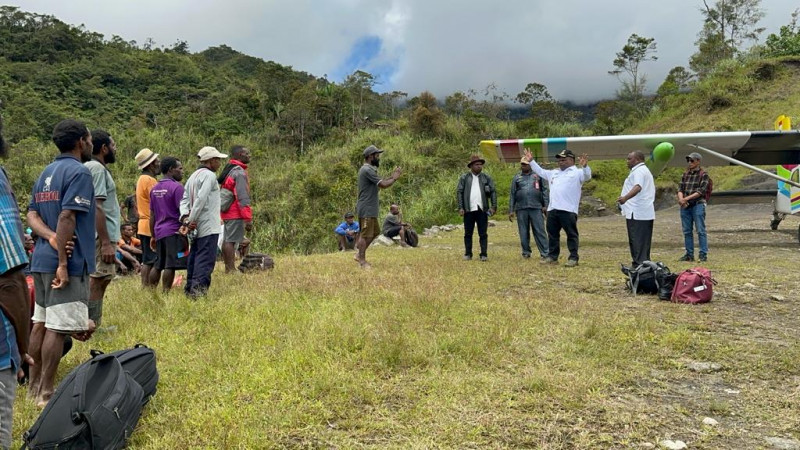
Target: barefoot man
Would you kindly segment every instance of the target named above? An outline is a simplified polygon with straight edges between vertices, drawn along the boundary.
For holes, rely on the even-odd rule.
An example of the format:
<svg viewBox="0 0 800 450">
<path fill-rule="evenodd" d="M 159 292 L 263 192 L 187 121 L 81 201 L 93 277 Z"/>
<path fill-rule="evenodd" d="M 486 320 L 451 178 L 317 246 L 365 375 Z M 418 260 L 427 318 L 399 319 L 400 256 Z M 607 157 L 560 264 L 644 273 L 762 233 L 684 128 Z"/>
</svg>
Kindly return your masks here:
<svg viewBox="0 0 800 450">
<path fill-rule="evenodd" d="M 65 335 L 71 335 L 80 340 L 87 340 L 94 330 L 94 324 L 89 318 L 88 304 L 89 296 L 89 274 L 95 272 L 95 206 L 92 174 L 81 162 L 91 160 L 93 146 L 91 134 L 85 124 L 74 120 L 63 120 L 53 130 L 53 141 L 60 151 L 54 162 L 46 167 L 34 185 L 27 215 L 28 223 L 38 237 L 33 254 L 31 268 L 35 286 L 35 305 L 29 351 L 35 362 L 31 367 L 28 395 L 40 407 L 44 407 L 54 392 L 55 377 L 62 354 Z M 75 240 L 72 254 L 68 258 L 67 245 L 71 238 Z"/>
<path fill-rule="evenodd" d="M 380 161 L 380 154 L 384 152 L 372 144 L 363 151 L 364 163 L 358 172 L 358 193 L 357 210 L 361 232 L 356 245 L 358 251 L 354 259 L 358 262 L 362 268 L 371 268 L 365 257 L 366 250 L 371 243 L 380 233 L 380 227 L 378 223 L 379 207 L 378 190 L 392 186 L 402 173 L 399 167 L 395 168 L 389 178 L 385 179 L 380 178 L 377 171 Z"/>
</svg>

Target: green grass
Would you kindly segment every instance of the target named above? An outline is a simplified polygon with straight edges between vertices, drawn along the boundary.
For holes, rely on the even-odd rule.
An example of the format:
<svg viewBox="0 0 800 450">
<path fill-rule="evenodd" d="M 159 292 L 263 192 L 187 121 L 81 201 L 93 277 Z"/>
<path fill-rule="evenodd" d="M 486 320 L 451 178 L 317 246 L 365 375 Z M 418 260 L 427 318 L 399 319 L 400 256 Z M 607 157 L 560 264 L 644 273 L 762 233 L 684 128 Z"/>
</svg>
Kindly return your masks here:
<svg viewBox="0 0 800 450">
<path fill-rule="evenodd" d="M 543 267 L 520 258 L 515 225 L 505 221 L 490 229 L 490 262 L 461 261 L 462 241 L 460 231 L 422 239 L 422 249 L 373 248 L 367 253 L 374 270 L 359 271 L 350 253 L 277 257 L 274 272 L 241 275 L 215 274 L 209 297 L 192 303 L 177 291 L 165 296 L 142 290 L 132 277 L 112 284 L 107 294 L 105 324 L 119 327 L 115 333 L 96 335 L 89 344 L 79 343 L 60 365 L 59 378 L 86 357 L 89 347 L 110 351 L 142 342 L 156 349 L 161 377 L 157 394 L 145 409 L 129 448 L 280 448 L 337 447 L 406 448 L 521 447 L 552 448 L 627 447 L 673 435 L 709 448 L 752 448 L 750 435 L 793 434 L 800 423 L 796 383 L 800 350 L 795 340 L 797 298 L 781 303 L 764 301 L 774 285 L 791 294 L 799 289 L 792 267 L 797 253 L 794 234 L 743 234 L 755 242 L 713 248 L 711 268 L 720 282 L 714 303 L 695 307 L 658 302 L 652 297 L 626 295 L 617 263 L 628 258 L 622 218 L 581 219 L 581 267 Z M 676 211 L 660 212 L 653 257 L 670 262 L 681 252 Z M 39 412 L 27 401 L 22 387 L 15 406 L 15 438 L 31 425 Z M 681 362 L 691 359 L 720 362 L 726 370 L 710 375 L 688 373 Z M 751 223 L 741 214 L 725 223 L 710 212 L 711 230 Z M 728 432 L 704 431 L 699 422 L 706 415 L 714 415 Z M 789 258 L 762 258 L 775 253 L 774 240 L 795 247 L 782 253 Z M 732 294 L 744 281 L 757 286 L 751 297 Z M 721 386 L 743 390 L 739 398 L 721 393 Z M 711 246 L 726 235 L 720 230 Z"/>
</svg>

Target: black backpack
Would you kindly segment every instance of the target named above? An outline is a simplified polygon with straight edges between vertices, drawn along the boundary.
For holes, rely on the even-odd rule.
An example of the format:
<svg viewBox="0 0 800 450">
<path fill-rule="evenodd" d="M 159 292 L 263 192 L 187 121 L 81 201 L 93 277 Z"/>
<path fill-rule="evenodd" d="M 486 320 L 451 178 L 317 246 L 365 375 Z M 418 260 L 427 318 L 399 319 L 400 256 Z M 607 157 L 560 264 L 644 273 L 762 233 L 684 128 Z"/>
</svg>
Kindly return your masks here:
<svg viewBox="0 0 800 450">
<path fill-rule="evenodd" d="M 143 344 L 136 344 L 133 348 L 116 351 L 108 354 L 115 357 L 120 363 L 123 369 L 131 375 L 138 384 L 142 387 L 144 395 L 142 401 L 142 405 L 145 405 L 156 392 L 159 375 L 156 365 L 156 358 L 155 351 Z M 91 350 L 90 353 L 93 359 L 104 354 L 101 350 Z"/>
<path fill-rule="evenodd" d="M 24 443 L 22 448 L 37 449 L 118 449 L 123 447 L 137 425 L 141 412 L 144 394 L 142 387 L 135 381 L 132 375 L 125 371 L 117 358 L 112 355 L 99 355 L 73 369 L 61 382 L 50 400 L 34 424 L 23 436 Z"/>
<path fill-rule="evenodd" d="M 665 300 L 669 300 L 672 292 L 677 275 L 671 273 L 668 267 L 661 262 L 645 261 L 642 264 L 634 268 L 622 265 L 621 270 L 628 278 L 626 281 L 626 289 L 630 290 L 634 295 L 641 294 L 658 294 L 659 299 Z"/>
<path fill-rule="evenodd" d="M 266 270 L 274 268 L 274 261 L 271 256 L 261 253 L 248 253 L 243 259 L 238 268 L 241 272 L 247 272 L 253 270 Z"/>
</svg>

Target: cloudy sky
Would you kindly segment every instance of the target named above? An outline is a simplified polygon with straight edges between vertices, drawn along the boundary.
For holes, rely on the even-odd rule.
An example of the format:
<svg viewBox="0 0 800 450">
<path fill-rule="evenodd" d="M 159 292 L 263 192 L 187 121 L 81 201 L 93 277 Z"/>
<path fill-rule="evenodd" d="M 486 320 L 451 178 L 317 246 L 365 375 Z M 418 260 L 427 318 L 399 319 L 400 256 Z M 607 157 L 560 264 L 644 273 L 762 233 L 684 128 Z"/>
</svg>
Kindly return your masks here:
<svg viewBox="0 0 800 450">
<path fill-rule="evenodd" d="M 612 61 L 632 33 L 656 39 L 658 61 L 643 64 L 650 90 L 656 89 L 672 66 L 687 65 L 702 24 L 702 0 L 600 0 L 201 0 L 18 0 L 15 5 L 27 11 L 54 15 L 63 21 L 104 34 L 109 39 L 113 34 L 140 43 L 151 37 L 160 46 L 169 46 L 180 40 L 187 41 L 193 53 L 222 43 L 246 54 L 270 60 L 338 82 L 358 68 L 378 76 L 381 84 L 375 87 L 380 91 L 403 90 L 413 96 L 426 89 L 441 98 L 458 90 L 481 89 L 492 83 L 513 97 L 530 82 L 543 83 L 558 100 L 589 101 L 613 96 L 619 82 L 607 72 L 613 68 Z M 792 11 L 799 6 L 797 0 L 762 0 L 766 15 L 759 25 L 767 28 L 761 39 L 790 22 Z"/>
</svg>

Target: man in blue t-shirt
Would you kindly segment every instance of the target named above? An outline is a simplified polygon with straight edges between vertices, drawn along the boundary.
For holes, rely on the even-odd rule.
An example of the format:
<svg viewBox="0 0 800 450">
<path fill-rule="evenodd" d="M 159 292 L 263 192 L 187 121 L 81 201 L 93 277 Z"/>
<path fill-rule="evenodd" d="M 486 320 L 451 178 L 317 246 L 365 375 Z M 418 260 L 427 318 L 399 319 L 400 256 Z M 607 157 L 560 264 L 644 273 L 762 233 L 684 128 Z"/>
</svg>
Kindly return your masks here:
<svg viewBox="0 0 800 450">
<path fill-rule="evenodd" d="M 339 244 L 338 248 L 340 252 L 349 249 L 351 250 L 355 248 L 355 243 L 358 239 L 360 230 L 359 222 L 354 220 L 354 214 L 348 211 L 344 216 L 344 221 L 340 223 L 334 231 L 336 235 Z"/>
<path fill-rule="evenodd" d="M 89 170 L 81 162 L 91 159 L 93 147 L 91 133 L 83 123 L 69 119 L 58 123 L 53 132 L 53 140 L 60 151 L 54 162 L 46 167 L 34 185 L 27 220 L 37 237 L 31 267 L 35 288 L 35 303 L 29 351 L 35 362 L 31 368 L 28 395 L 42 408 L 53 394 L 55 377 L 62 353 L 65 336 L 70 335 L 80 340 L 89 339 L 95 327 L 88 314 L 89 274 L 95 272 L 95 205 L 92 178 Z M 74 241 L 72 255 L 68 258 L 67 243 L 72 237 Z"/>
</svg>

